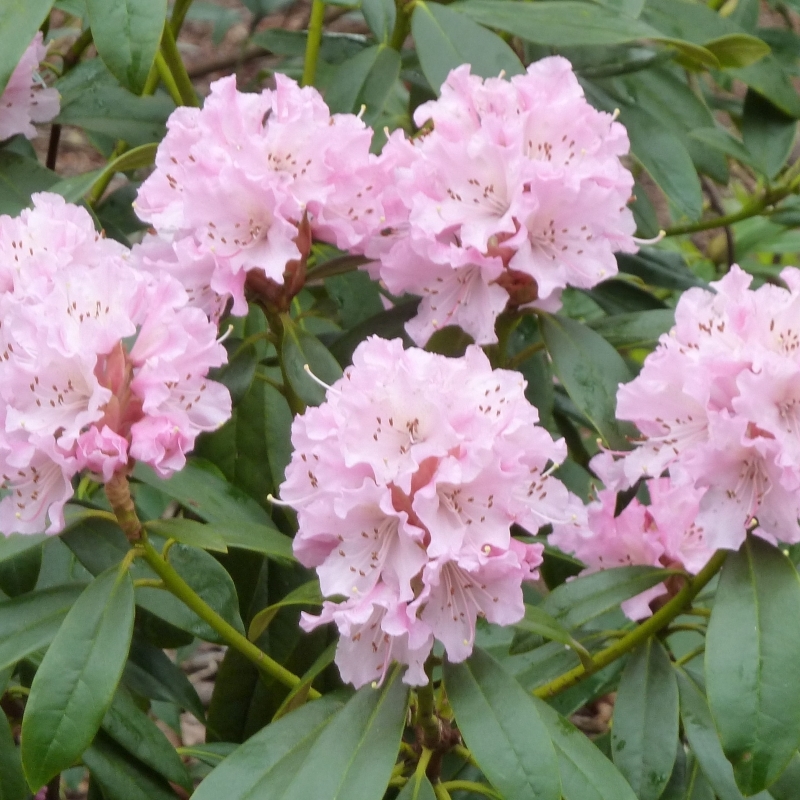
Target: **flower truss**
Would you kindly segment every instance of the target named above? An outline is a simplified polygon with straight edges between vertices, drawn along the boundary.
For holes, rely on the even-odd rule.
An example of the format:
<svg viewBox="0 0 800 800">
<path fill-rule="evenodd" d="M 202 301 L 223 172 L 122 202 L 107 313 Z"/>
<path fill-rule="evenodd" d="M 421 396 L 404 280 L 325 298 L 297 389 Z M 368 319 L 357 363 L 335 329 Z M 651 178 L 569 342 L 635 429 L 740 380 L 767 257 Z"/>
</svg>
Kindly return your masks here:
<svg viewBox="0 0 800 800">
<path fill-rule="evenodd" d="M 533 532 L 549 522 L 557 530 L 585 525 L 584 507 L 549 471 L 567 455 L 563 441 L 555 442 L 538 423 L 538 411 L 524 399 L 524 382 L 518 373 L 492 369 L 481 349 L 472 346 L 463 358 L 453 359 L 415 349 L 404 350 L 400 340 L 387 341 L 373 336 L 360 345 L 343 377 L 328 390 L 326 402 L 296 418 L 292 431 L 294 453 L 281 489 L 282 500 L 298 510 L 299 529 L 294 552 L 303 565 L 317 567 L 323 595 L 344 597 L 343 602 L 325 602 L 321 617 L 303 617 L 306 629 L 334 620 L 342 635 L 336 659 L 344 679 L 358 686 L 382 679 L 392 659 L 407 664 L 406 683 L 426 683 L 423 666 L 436 638 L 442 642 L 451 661 L 462 661 L 472 652 L 477 616 L 507 626 L 523 617 L 521 582 L 536 578 L 543 546 L 513 540 L 509 529 L 514 522 Z"/>
<path fill-rule="evenodd" d="M 187 306 L 187 294 L 178 282 L 166 275 L 157 278 L 132 268 L 127 248 L 96 233 L 90 214 L 52 194 L 34 195 L 34 207 L 15 218 L 0 216 L 0 396 L 3 400 L 0 430 L 0 472 L 6 494 L 0 502 L 0 529 L 5 533 L 56 532 L 63 527 L 63 505 L 73 494 L 71 478 L 83 469 L 99 475 L 106 483 L 133 458 L 152 465 L 163 477 L 182 467 L 198 433 L 217 428 L 230 416 L 231 404 L 227 388 L 207 378 L 208 370 L 227 360 L 215 326 L 201 310 Z"/>
</svg>

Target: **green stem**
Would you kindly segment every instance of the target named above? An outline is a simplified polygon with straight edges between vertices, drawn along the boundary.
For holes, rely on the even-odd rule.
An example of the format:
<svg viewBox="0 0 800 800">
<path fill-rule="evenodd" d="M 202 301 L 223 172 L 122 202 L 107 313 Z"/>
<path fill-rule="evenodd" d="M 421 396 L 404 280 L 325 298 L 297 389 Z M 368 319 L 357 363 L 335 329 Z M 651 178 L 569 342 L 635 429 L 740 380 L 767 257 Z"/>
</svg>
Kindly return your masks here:
<svg viewBox="0 0 800 800">
<path fill-rule="evenodd" d="M 467 791 L 486 796 L 495 800 L 502 800 L 502 796 L 492 789 L 484 784 L 465 780 L 451 780 L 441 784 L 447 791 Z"/>
<path fill-rule="evenodd" d="M 676 665 L 681 666 L 689 662 L 698 656 L 704 653 L 705 647 L 704 643 L 675 661 Z"/>
<path fill-rule="evenodd" d="M 301 86 L 309 86 L 314 84 L 317 62 L 321 43 L 325 11 L 325 3 L 320 0 L 313 0 L 308 30 L 308 36 L 305 55 L 304 68 L 301 82 Z"/>
<path fill-rule="evenodd" d="M 508 359 L 507 366 L 510 369 L 516 369 L 526 361 L 538 352 L 544 349 L 545 345 L 543 341 L 539 341 L 532 344 L 525 348 Z"/>
<path fill-rule="evenodd" d="M 455 745 L 451 751 L 453 753 L 474 766 L 478 767 L 477 762 L 469 749 L 462 745 Z"/>
<path fill-rule="evenodd" d="M 451 796 L 448 791 L 444 784 L 438 782 L 433 785 L 434 793 L 437 800 L 452 800 Z"/>
<path fill-rule="evenodd" d="M 159 78 L 164 85 L 173 100 L 177 106 L 183 105 L 183 98 L 175 80 L 160 50 L 155 57 L 155 64 Z"/>
<path fill-rule="evenodd" d="M 439 719 L 436 714 L 434 690 L 431 681 L 426 686 L 417 688 L 417 709 L 415 722 L 423 730 L 423 743 L 425 747 L 434 750 L 438 747 L 441 741 L 441 728 Z"/>
<path fill-rule="evenodd" d="M 389 46 L 400 53 L 403 44 L 410 33 L 410 14 L 406 9 L 406 4 L 402 2 L 396 2 L 397 15 L 394 29 L 389 40 Z"/>
<path fill-rule="evenodd" d="M 194 0 L 176 0 L 170 20 L 170 26 L 174 37 L 177 39 L 187 13 L 193 1 Z"/>
<path fill-rule="evenodd" d="M 143 556 L 149 565 L 163 581 L 168 590 L 218 633 L 227 644 L 238 651 L 263 672 L 289 688 L 295 688 L 301 683 L 301 679 L 268 656 L 212 609 L 184 580 L 180 575 L 158 552 L 143 535 L 140 544 Z M 322 695 L 311 687 L 307 696 L 316 699 Z"/>
<path fill-rule="evenodd" d="M 181 98 L 183 105 L 195 107 L 199 107 L 200 103 L 180 55 L 172 28 L 169 23 L 165 23 L 162 35 L 160 51 L 169 70 L 173 77 Z"/>
<path fill-rule="evenodd" d="M 80 35 L 63 56 L 62 63 L 62 77 L 75 66 L 79 62 L 82 55 L 87 48 L 93 41 L 93 36 L 91 28 L 86 28 Z"/>
<path fill-rule="evenodd" d="M 728 551 L 719 549 L 711 558 L 705 566 L 692 580 L 687 582 L 679 592 L 655 614 L 632 631 L 607 648 L 593 655 L 593 664 L 591 668 L 581 665 L 563 674 L 533 691 L 534 695 L 541 698 L 548 698 L 570 688 L 632 650 L 651 636 L 666 627 L 676 617 L 683 612 L 685 608 L 722 567 Z"/>
</svg>

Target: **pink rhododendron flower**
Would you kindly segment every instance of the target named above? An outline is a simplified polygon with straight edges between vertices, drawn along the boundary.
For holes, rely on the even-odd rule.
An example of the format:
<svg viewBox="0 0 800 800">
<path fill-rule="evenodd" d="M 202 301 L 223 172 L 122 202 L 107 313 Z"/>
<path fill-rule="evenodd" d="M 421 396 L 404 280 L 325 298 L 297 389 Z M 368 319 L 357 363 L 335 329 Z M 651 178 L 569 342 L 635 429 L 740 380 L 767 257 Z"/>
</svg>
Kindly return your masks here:
<svg viewBox="0 0 800 800">
<path fill-rule="evenodd" d="M 800 542 L 800 431 L 797 410 L 800 405 L 800 327 L 800 271 L 788 267 L 780 274 L 788 288 L 768 284 L 752 291 L 750 276 L 736 266 L 709 291 L 697 288 L 685 292 L 677 306 L 675 328 L 661 338 L 658 348 L 646 360 L 638 378 L 619 389 L 617 415 L 636 424 L 644 436 L 633 451 L 614 460 L 613 454 L 603 453 L 596 462 L 617 488 L 631 485 L 642 476 L 658 477 L 667 469 L 674 480 L 703 492 L 694 524 L 708 547 L 738 549 L 750 528 L 773 541 Z"/>
<path fill-rule="evenodd" d="M 557 531 L 585 526 L 585 508 L 549 471 L 567 456 L 563 441 L 555 442 L 538 423 L 538 412 L 524 397 L 524 381 L 518 373 L 492 369 L 484 353 L 473 345 L 463 358 L 453 359 L 416 349 L 404 350 L 400 340 L 386 341 L 373 336 L 359 346 L 345 375 L 329 389 L 326 402 L 296 418 L 292 430 L 294 453 L 281 488 L 282 500 L 298 510 L 299 531 L 293 543 L 296 556 L 304 565 L 317 568 L 324 596 L 344 596 L 342 603 L 326 602 L 321 617 L 303 616 L 306 629 L 334 620 L 342 635 L 336 659 L 343 677 L 356 685 L 382 680 L 393 659 L 409 666 L 404 681 L 418 685 L 427 681 L 423 666 L 436 638 L 443 643 L 451 661 L 462 661 L 472 651 L 477 617 L 507 626 L 524 615 L 521 582 L 535 578 L 542 559 L 542 545 L 523 543 L 510 537 L 514 522 L 534 532 L 549 522 Z"/>
<path fill-rule="evenodd" d="M 188 306 L 187 292 L 174 279 L 164 275 L 158 278 L 132 268 L 127 248 L 96 233 L 90 214 L 51 193 L 34 195 L 34 207 L 15 218 L 0 216 L 0 472 L 6 494 L 0 503 L 0 529 L 4 532 L 57 532 L 63 525 L 63 505 L 72 495 L 71 478 L 85 468 L 107 482 L 134 459 L 148 463 L 165 476 L 182 467 L 198 433 L 218 428 L 230 415 L 230 398 L 226 388 L 206 378 L 209 369 L 225 363 L 226 355 L 213 324 L 202 310 Z"/>
<path fill-rule="evenodd" d="M 43 34 L 38 32 L 26 50 L 13 72 L 0 98 L 0 141 L 20 133 L 30 140 L 38 135 L 33 123 L 41 123 L 48 122 L 59 113 L 60 96 L 55 88 L 46 88 L 37 71 L 40 63 L 46 56 L 47 48 L 43 43 Z"/>
<path fill-rule="evenodd" d="M 600 490 L 597 500 L 588 505 L 588 526 L 584 528 L 562 528 L 554 531 L 549 538 L 550 543 L 574 555 L 586 564 L 590 572 L 621 566 L 640 565 L 675 568 L 680 567 L 692 573 L 698 572 L 713 554 L 715 548 L 709 544 L 697 519 L 703 491 L 689 483 L 674 482 L 667 478 L 658 478 L 645 482 L 651 501 L 647 506 L 635 498 L 615 517 L 617 494 L 613 489 Z M 623 611 L 635 621 L 651 615 L 650 602 L 668 591 L 662 583 L 622 603 Z"/>
<path fill-rule="evenodd" d="M 438 328 L 458 324 L 480 344 L 495 342 L 494 321 L 507 304 L 558 309 L 561 290 L 567 285 L 588 288 L 617 273 L 614 251 L 635 252 L 633 216 L 627 206 L 633 184 L 632 174 L 619 163 L 630 147 L 623 126 L 588 104 L 567 59 L 551 56 L 531 65 L 526 74 L 508 80 L 473 77 L 467 64 L 451 72 L 442 89 L 441 98 L 418 107 L 414 119 L 421 126 L 430 121 L 433 128 L 410 142 L 397 132 L 390 137 L 382 155 L 385 170 L 392 176 L 382 196 L 383 221 L 379 234 L 364 244 L 364 253 L 380 262 L 369 269 L 395 294 L 410 292 L 423 297 L 417 317 L 407 327 L 417 344 L 424 344 Z"/>
<path fill-rule="evenodd" d="M 194 292 L 193 302 L 207 309 L 219 306 L 219 298 L 233 298 L 233 313 L 246 314 L 244 285 L 247 273 L 254 270 L 280 286 L 287 265 L 308 255 L 299 227 L 306 219 L 315 238 L 347 248 L 355 246 L 380 224 L 371 198 L 376 198 L 385 175 L 369 151 L 372 132 L 354 114 L 331 115 L 318 92 L 312 87 L 301 88 L 292 80 L 278 73 L 275 88 L 254 95 L 238 92 L 234 75 L 214 82 L 203 109 L 179 108 L 169 118 L 167 135 L 158 148 L 155 171 L 142 186 L 134 207 L 141 218 L 151 223 L 164 240 L 163 244 L 145 243 L 141 256 L 153 268 L 160 264 L 180 277 Z"/>
</svg>

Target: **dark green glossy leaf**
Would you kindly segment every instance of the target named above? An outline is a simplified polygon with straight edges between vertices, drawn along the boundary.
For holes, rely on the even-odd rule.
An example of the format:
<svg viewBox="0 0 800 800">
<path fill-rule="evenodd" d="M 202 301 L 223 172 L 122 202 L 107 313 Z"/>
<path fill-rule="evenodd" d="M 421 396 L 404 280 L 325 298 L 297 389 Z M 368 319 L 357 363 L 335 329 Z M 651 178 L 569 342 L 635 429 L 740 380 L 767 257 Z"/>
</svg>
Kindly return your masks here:
<svg viewBox="0 0 800 800">
<path fill-rule="evenodd" d="M 610 447 L 626 449 L 625 426 L 615 418 L 616 396 L 619 384 L 628 382 L 631 378 L 630 372 L 621 357 L 608 342 L 585 325 L 570 318 L 543 314 L 540 318 L 541 331 L 556 374 L 576 406 L 587 416 Z"/>
<path fill-rule="evenodd" d="M 194 800 L 255 800 L 268 797 L 272 800 L 279 800 L 285 796 L 285 790 L 295 773 L 305 763 L 311 748 L 342 706 L 341 701 L 331 696 L 327 696 L 307 705 L 259 731 L 223 761 L 201 784 L 193 795 Z"/>
<path fill-rule="evenodd" d="M 293 416 L 286 398 L 276 388 L 264 383 L 265 423 L 265 433 L 268 463 L 274 487 L 278 490 L 285 477 L 285 470 L 291 460 L 292 451 L 291 436 L 291 428 Z"/>
<path fill-rule="evenodd" d="M 432 89 L 437 93 L 451 70 L 465 63 L 471 64 L 471 73 L 485 78 L 498 76 L 502 70 L 509 76 L 523 73 L 524 68 L 513 50 L 500 38 L 455 9 L 460 7 L 448 7 L 419 0 L 415 4 L 410 24 L 422 70 Z"/>
<path fill-rule="evenodd" d="M 146 524 L 147 530 L 166 539 L 173 539 L 184 544 L 204 549 L 223 553 L 227 552 L 227 546 L 223 537 L 214 531 L 213 526 L 207 523 L 202 523 L 180 517 L 167 519 L 153 520 Z"/>
<path fill-rule="evenodd" d="M 326 384 L 331 385 L 342 376 L 342 371 L 337 361 L 317 338 L 301 328 L 287 317 L 283 316 L 284 332 L 281 355 L 282 365 L 289 383 L 299 398 L 308 405 L 319 405 L 325 398 L 325 390 L 305 370 L 306 364 L 315 377 Z"/>
<path fill-rule="evenodd" d="M 138 707 L 127 690 L 121 687 L 117 692 L 111 705 L 103 720 L 101 727 L 105 733 L 130 754 L 143 764 L 149 767 L 166 779 L 191 791 L 192 783 L 184 763 L 162 731 L 148 715 Z"/>
<path fill-rule="evenodd" d="M 792 677 L 800 658 L 800 633 L 793 621 L 800 618 L 800 579 L 792 562 L 778 549 L 751 535 L 738 553 L 730 554 L 723 568 L 706 637 L 705 670 L 708 699 L 726 757 L 731 761 L 737 783 L 743 794 L 752 795 L 770 785 L 782 772 L 800 744 L 800 684 Z"/>
<path fill-rule="evenodd" d="M 112 700 L 126 661 L 133 628 L 134 612 L 133 584 L 128 573 L 113 567 L 101 575 L 87 587 L 72 607 L 46 654 L 32 684 L 22 727 L 22 762 L 29 785 L 36 790 L 74 762 L 91 742 Z"/>
<path fill-rule="evenodd" d="M 278 29 L 267 29 L 256 33 L 251 37 L 250 42 L 278 55 L 293 56 L 303 56 L 307 48 L 308 35 L 306 31 L 293 31 Z M 344 33 L 324 33 L 321 41 L 319 53 L 321 59 L 330 64 L 338 64 L 351 58 L 370 45 L 367 37 L 360 34 Z"/>
<path fill-rule="evenodd" d="M 395 26 L 396 14 L 396 8 L 393 0 L 362 0 L 361 5 L 361 11 L 369 27 L 379 42 L 387 42 Z"/>
<path fill-rule="evenodd" d="M 654 347 L 661 335 L 668 332 L 674 326 L 674 311 L 670 309 L 657 309 L 604 317 L 590 323 L 590 327 L 607 341 L 615 348 L 626 347 Z"/>
<path fill-rule="evenodd" d="M 167 8 L 167 0 L 116 0 L 112 3 L 105 0 L 86 0 L 88 20 L 92 30 L 94 43 L 100 56 L 110 71 L 127 89 L 136 94 L 141 94 L 159 46 Z"/>
<path fill-rule="evenodd" d="M 27 550 L 12 558 L 0 561 L 0 589 L 6 594 L 12 597 L 32 591 L 37 583 L 42 562 L 42 547 Z"/>
<path fill-rule="evenodd" d="M 752 89 L 748 89 L 745 99 L 742 126 L 744 145 L 752 157 L 760 172 L 770 179 L 774 178 L 785 164 L 792 150 L 797 128 L 797 120 L 787 115 L 773 104 Z"/>
<path fill-rule="evenodd" d="M 752 157 L 741 141 L 734 136 L 728 131 L 721 127 L 697 128 L 689 133 L 690 137 L 695 138 L 719 150 L 729 156 L 747 165 L 754 166 L 754 162 Z"/>
<path fill-rule="evenodd" d="M 10 666 L 26 656 L 49 645 L 58 631 L 68 612 L 83 590 L 82 585 L 71 585 L 45 589 L 0 603 L 0 669 Z"/>
<path fill-rule="evenodd" d="M 428 778 L 423 774 L 417 782 L 416 776 L 412 776 L 398 796 L 396 800 L 436 800 L 435 792 Z"/>
<path fill-rule="evenodd" d="M 25 800 L 29 795 L 28 790 L 22 770 L 19 751 L 17 747 L 7 718 L 4 712 L 0 708 L 0 800 Z"/>
<path fill-rule="evenodd" d="M 513 626 L 519 630 L 539 635 L 547 639 L 559 642 L 573 649 L 579 656 L 583 660 L 591 661 L 591 657 L 586 649 L 570 635 L 568 631 L 553 617 L 540 607 L 525 604 L 525 617 Z"/>
<path fill-rule="evenodd" d="M 0 151 L 0 213 L 15 216 L 23 209 L 28 207 L 31 203 L 30 197 L 32 193 L 48 190 L 58 179 L 57 175 L 40 164 L 35 159 L 23 156 L 13 152 L 5 151 Z"/>
<path fill-rule="evenodd" d="M 205 716 L 203 706 L 192 684 L 176 664 L 160 649 L 143 640 L 136 634 L 131 645 L 129 659 L 124 672 L 124 682 L 134 692 L 150 699 L 174 703 L 181 708 L 191 712 L 199 720 L 204 722 Z"/>
<path fill-rule="evenodd" d="M 101 731 L 83 755 L 83 760 L 93 778 L 102 790 L 105 800 L 175 800 L 176 796 L 165 779 L 144 765 Z"/>
<path fill-rule="evenodd" d="M 631 654 L 621 678 L 615 704 L 611 740 L 613 760 L 640 800 L 658 800 L 669 781 L 675 760 L 679 729 L 679 700 L 677 683 L 668 653 L 657 639 L 650 638 Z"/>
<path fill-rule="evenodd" d="M 1 96 L 11 75 L 31 41 L 48 15 L 53 4 L 53 0 L 3 0 L 2 9 L 0 16 L 0 94 Z"/>
<path fill-rule="evenodd" d="M 388 310 L 368 318 L 337 339 L 331 346 L 331 352 L 341 364 L 346 366 L 352 362 L 352 355 L 359 344 L 369 335 L 378 335 L 386 339 L 402 338 L 405 344 L 410 345 L 411 341 L 405 332 L 404 324 L 415 316 L 418 304 L 417 300 L 412 300 L 395 306 Z"/>
<path fill-rule="evenodd" d="M 639 277 L 648 285 L 683 291 L 696 286 L 707 288 L 707 283 L 695 275 L 688 267 L 682 256 L 678 253 L 651 249 L 643 249 L 637 254 L 628 254 L 618 253 L 616 257 L 620 271 Z"/>
<path fill-rule="evenodd" d="M 781 775 L 769 788 L 769 793 L 774 800 L 800 800 L 800 754 L 795 753 L 788 765 Z"/>
<path fill-rule="evenodd" d="M 444 664 L 444 676 L 448 699 L 454 710 L 456 721 L 465 741 L 492 785 L 505 797 L 538 800 L 560 800 L 561 785 L 555 751 L 534 699 L 487 653 L 476 648 L 468 660 L 460 664 Z"/>
<path fill-rule="evenodd" d="M 563 800 L 636 800 L 636 795 L 616 768 L 585 735 L 541 700 L 533 698 L 550 736 L 556 751 L 561 779 Z"/>
<path fill-rule="evenodd" d="M 679 691 L 681 720 L 687 740 L 705 776 L 720 800 L 742 800 L 742 795 L 738 788 L 734 779 L 732 766 L 726 759 L 705 697 L 694 682 L 683 669 L 677 668 L 676 673 Z"/>
<path fill-rule="evenodd" d="M 542 609 L 557 619 L 569 629 L 575 628 L 619 606 L 621 602 L 640 593 L 666 579 L 671 573 L 667 570 L 646 566 L 626 566 L 606 570 L 579 577 L 558 587 L 543 600 Z"/>
<path fill-rule="evenodd" d="M 374 688 L 368 685 L 361 688 L 325 728 L 312 746 L 306 759 L 283 794 L 274 797 L 288 800 L 368 800 L 381 797 L 387 786 L 396 759 L 404 726 L 408 701 L 408 687 L 401 683 L 399 668 L 395 668 L 385 679 L 380 688 Z M 291 720 L 291 714 L 283 719 Z"/>
<path fill-rule="evenodd" d="M 0 540 L 0 563 L 14 558 L 20 554 L 40 547 L 49 537 L 45 534 L 13 534 L 8 536 L 3 536 Z"/>
<path fill-rule="evenodd" d="M 591 289 L 582 291 L 588 296 L 607 314 L 612 315 L 662 309 L 666 307 L 664 302 L 648 291 L 627 280 L 620 278 L 614 278 L 602 282 Z"/>
<path fill-rule="evenodd" d="M 281 608 L 294 605 L 307 606 L 320 606 L 323 600 L 318 581 L 314 580 L 298 587 L 281 600 L 263 609 L 252 618 L 249 625 L 248 636 L 251 641 L 256 641 L 267 628 L 272 620 Z"/>
</svg>

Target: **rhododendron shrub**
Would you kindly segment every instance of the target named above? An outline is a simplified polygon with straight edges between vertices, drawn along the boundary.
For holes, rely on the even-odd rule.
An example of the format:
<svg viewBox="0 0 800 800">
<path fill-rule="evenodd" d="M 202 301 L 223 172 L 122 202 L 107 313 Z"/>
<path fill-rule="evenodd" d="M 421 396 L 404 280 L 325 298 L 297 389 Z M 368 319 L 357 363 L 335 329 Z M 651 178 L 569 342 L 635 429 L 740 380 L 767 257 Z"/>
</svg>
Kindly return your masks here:
<svg viewBox="0 0 800 800">
<path fill-rule="evenodd" d="M 800 774 L 800 378 L 800 163 L 794 141 L 800 112 L 797 4 L 682 0 L 529 3 L 522 0 L 371 0 L 337 9 L 318 0 L 32 1 L 0 6 L 0 799 L 5 800 L 221 800 L 685 800 L 795 799 Z"/>
</svg>

